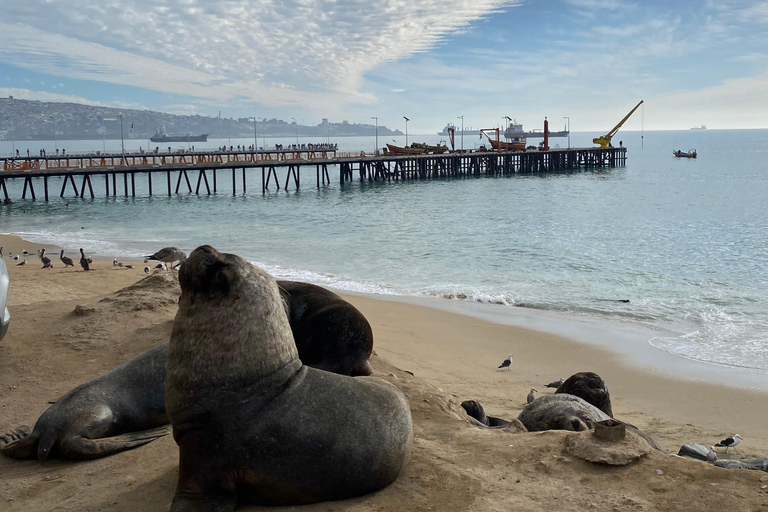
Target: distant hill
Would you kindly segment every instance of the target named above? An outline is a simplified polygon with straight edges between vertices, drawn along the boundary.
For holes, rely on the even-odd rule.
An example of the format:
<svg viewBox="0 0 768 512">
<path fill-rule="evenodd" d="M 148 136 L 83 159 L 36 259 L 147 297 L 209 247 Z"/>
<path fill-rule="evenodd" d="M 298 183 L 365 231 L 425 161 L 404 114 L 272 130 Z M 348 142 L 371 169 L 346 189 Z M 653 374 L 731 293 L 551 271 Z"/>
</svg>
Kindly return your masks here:
<svg viewBox="0 0 768 512">
<path fill-rule="evenodd" d="M 121 109 L 80 104 L 21 100 L 10 97 L 0 99 L 0 140 L 51 140 L 55 139 L 82 140 L 121 139 L 119 115 L 123 115 L 123 130 L 125 139 L 146 139 L 153 135 L 163 126 L 168 134 L 199 134 L 208 133 L 210 138 L 252 137 L 254 133 L 253 121 L 246 118 L 232 119 L 194 115 L 178 115 L 146 110 Z M 313 126 L 299 125 L 274 118 L 264 121 L 258 121 L 256 128 L 258 136 L 295 136 L 297 132 L 301 136 L 329 137 L 374 135 L 376 129 L 373 124 L 342 123 L 332 123 L 325 119 L 320 124 Z M 379 135 L 402 135 L 402 131 L 389 129 L 381 125 L 377 128 Z"/>
</svg>

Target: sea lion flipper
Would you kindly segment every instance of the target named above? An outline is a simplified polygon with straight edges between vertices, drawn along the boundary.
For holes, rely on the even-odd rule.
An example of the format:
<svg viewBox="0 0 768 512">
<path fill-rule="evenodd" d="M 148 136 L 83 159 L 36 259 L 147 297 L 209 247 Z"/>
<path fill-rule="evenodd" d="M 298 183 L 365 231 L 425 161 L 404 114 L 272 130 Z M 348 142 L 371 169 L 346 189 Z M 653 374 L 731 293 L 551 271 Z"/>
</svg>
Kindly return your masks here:
<svg viewBox="0 0 768 512">
<path fill-rule="evenodd" d="M 123 451 L 141 446 L 170 433 L 170 429 L 164 426 L 158 428 L 124 434 L 105 438 L 95 439 L 89 439 L 82 437 L 73 438 L 62 442 L 60 449 L 63 455 L 68 458 L 77 459 L 91 459 L 98 458 L 114 454 Z"/>
<path fill-rule="evenodd" d="M 363 376 L 370 376 L 373 372 L 370 364 L 368 360 L 366 360 L 354 367 L 350 373 L 350 376 L 354 377 Z"/>
<path fill-rule="evenodd" d="M 36 453 L 36 448 L 39 435 L 32 435 L 32 429 L 26 425 L 21 425 L 15 429 L 4 434 L 0 435 L 0 452 L 11 458 L 20 459 L 30 459 L 35 457 Z"/>
</svg>

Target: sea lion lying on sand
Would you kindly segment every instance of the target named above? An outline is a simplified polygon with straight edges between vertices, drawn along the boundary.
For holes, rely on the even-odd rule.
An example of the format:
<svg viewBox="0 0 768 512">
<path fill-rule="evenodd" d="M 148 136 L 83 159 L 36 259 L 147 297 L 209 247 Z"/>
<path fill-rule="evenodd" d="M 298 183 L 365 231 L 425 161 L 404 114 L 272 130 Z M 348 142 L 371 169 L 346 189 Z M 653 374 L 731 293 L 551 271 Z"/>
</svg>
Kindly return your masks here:
<svg viewBox="0 0 768 512">
<path fill-rule="evenodd" d="M 44 461 L 51 455 L 74 459 L 98 458 L 140 446 L 169 433 L 167 428 L 157 429 L 169 423 L 165 408 L 164 392 L 168 347 L 167 343 L 141 354 L 108 373 L 72 389 L 42 414 L 32 430 L 25 424 L 0 436 L 0 452 L 9 457 L 21 459 L 36 458 Z M 337 295 L 318 286 L 281 280 L 286 311 L 296 338 L 300 358 L 307 365 L 346 375 L 369 375 L 371 371 L 368 361 L 372 350 L 373 339 L 370 325 L 360 312 Z M 156 429 L 148 432 L 138 431 Z"/>
<path fill-rule="evenodd" d="M 165 390 L 167 410 L 180 453 L 178 486 L 170 511 L 233 511 L 239 501 L 275 505 L 288 505 L 349 498 L 378 490 L 395 480 L 409 457 L 413 437 L 409 406 L 401 390 L 379 378 L 342 376 L 301 365 L 277 286 L 272 276 L 235 255 L 220 253 L 208 245 L 194 250 L 180 270 L 181 297 L 171 337 Z"/>
<path fill-rule="evenodd" d="M 596 407 L 609 416 L 613 416 L 610 396 L 605 383 L 601 377 L 597 374 L 592 372 L 580 372 L 573 375 L 567 379 L 556 389 L 555 394 L 560 393 L 564 393 L 579 397 Z"/>
<path fill-rule="evenodd" d="M 363 376 L 371 375 L 372 371 L 368 361 L 373 349 L 373 333 L 369 323 L 362 313 L 349 303 L 336 294 L 322 287 L 307 283 L 281 280 L 277 281 L 301 361 L 306 365 L 342 375 Z"/>
<path fill-rule="evenodd" d="M 169 433 L 168 428 L 158 428 L 168 423 L 165 408 L 164 393 L 165 368 L 169 346 L 165 344 L 148 351 L 127 362 L 108 373 L 74 388 L 59 399 L 40 416 L 33 430 L 24 425 L 10 432 L 0 436 L 0 451 L 5 455 L 13 458 L 46 460 L 51 454 L 74 459 L 90 459 L 102 457 L 142 445 Z"/>
<path fill-rule="evenodd" d="M 480 403 L 474 400 L 468 400 L 461 403 L 462 407 L 470 418 L 477 426 L 491 428 L 503 428 L 507 426 L 509 422 L 500 418 L 492 417 L 486 415 L 482 406 Z"/>
</svg>

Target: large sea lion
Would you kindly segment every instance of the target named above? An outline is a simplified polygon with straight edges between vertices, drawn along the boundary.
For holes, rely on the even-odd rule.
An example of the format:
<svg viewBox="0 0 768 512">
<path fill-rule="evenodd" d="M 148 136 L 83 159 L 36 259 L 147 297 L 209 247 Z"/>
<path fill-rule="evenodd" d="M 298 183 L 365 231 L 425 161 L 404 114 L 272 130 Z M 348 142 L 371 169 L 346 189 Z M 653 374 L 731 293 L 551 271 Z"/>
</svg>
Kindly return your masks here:
<svg viewBox="0 0 768 512">
<path fill-rule="evenodd" d="M 164 385 L 168 345 L 164 344 L 148 351 L 127 362 L 108 373 L 74 388 L 59 399 L 40 416 L 32 431 L 25 425 L 0 436 L 0 453 L 13 458 L 37 458 L 43 461 L 52 455 L 75 459 L 90 459 L 102 457 L 142 445 L 169 433 L 168 428 L 157 428 L 168 423 L 164 399 Z"/>
<path fill-rule="evenodd" d="M 285 308 L 293 335 L 302 363 L 320 369 L 344 375 L 359 376 L 371 375 L 372 371 L 368 360 L 373 350 L 373 333 L 369 323 L 360 311 L 336 294 L 322 287 L 307 283 L 279 280 L 277 284 L 285 304 Z"/>
<path fill-rule="evenodd" d="M 597 374 L 592 372 L 579 372 L 566 379 L 557 389 L 554 394 L 563 393 L 579 397 L 596 407 L 609 416 L 613 416 L 610 396 L 605 383 L 601 377 Z"/>
<path fill-rule="evenodd" d="M 180 452 L 179 480 L 171 511 L 233 511 L 239 500 L 256 504 L 287 505 L 348 498 L 378 490 L 395 480 L 408 459 L 412 443 L 412 424 L 408 403 L 402 392 L 388 382 L 372 377 L 351 378 L 304 366 L 298 357 L 276 282 L 270 275 L 237 256 L 218 252 L 208 245 L 194 250 L 179 272 L 182 293 L 171 337 L 165 392 L 167 409 Z"/>
</svg>

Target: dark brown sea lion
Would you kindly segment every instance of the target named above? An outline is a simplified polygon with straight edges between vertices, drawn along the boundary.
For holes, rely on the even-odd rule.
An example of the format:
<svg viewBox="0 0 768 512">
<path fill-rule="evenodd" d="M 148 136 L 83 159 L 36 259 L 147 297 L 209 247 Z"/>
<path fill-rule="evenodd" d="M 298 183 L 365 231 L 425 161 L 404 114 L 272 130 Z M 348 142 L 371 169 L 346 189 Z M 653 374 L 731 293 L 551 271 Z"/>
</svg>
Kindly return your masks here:
<svg viewBox="0 0 768 512">
<path fill-rule="evenodd" d="M 169 423 L 165 412 L 164 393 L 165 368 L 169 346 L 165 344 L 148 351 L 127 362 L 108 373 L 74 388 L 59 399 L 42 414 L 31 431 L 26 425 L 0 436 L 0 453 L 13 458 L 37 458 L 43 461 L 52 455 L 75 459 L 90 459 L 102 457 L 142 445 L 169 433 L 167 428 L 156 428 Z"/>
<path fill-rule="evenodd" d="M 598 408 L 609 416 L 613 417 L 610 395 L 604 381 L 598 374 L 591 372 L 579 372 L 566 379 L 557 389 L 554 394 L 564 393 L 579 397 Z"/>
<path fill-rule="evenodd" d="M 487 416 L 481 404 L 475 400 L 466 400 L 460 404 L 462 406 L 472 422 L 481 427 L 496 428 L 503 428 L 510 424 L 509 422 L 500 418 L 491 416 Z"/>
<path fill-rule="evenodd" d="M 307 283 L 278 280 L 278 284 L 293 335 L 302 363 L 320 369 L 343 375 L 360 376 L 371 375 L 372 371 L 368 361 L 373 349 L 373 333 L 369 323 L 360 311 L 336 294 L 322 287 Z"/>
<path fill-rule="evenodd" d="M 233 511 L 239 501 L 261 504 L 289 505 L 348 498 L 378 490 L 395 480 L 408 459 L 412 443 L 412 427 L 409 407 L 404 394 L 388 382 L 371 377 L 350 378 L 301 365 L 277 286 L 272 276 L 237 256 L 219 253 L 208 245 L 194 250 L 179 272 L 182 293 L 171 337 L 165 390 L 167 410 L 180 451 L 179 480 L 171 511 Z"/>
</svg>

